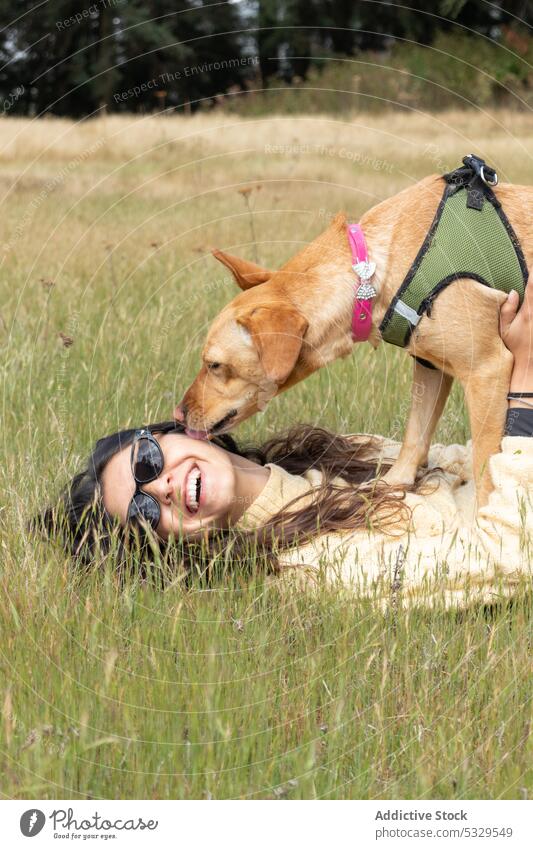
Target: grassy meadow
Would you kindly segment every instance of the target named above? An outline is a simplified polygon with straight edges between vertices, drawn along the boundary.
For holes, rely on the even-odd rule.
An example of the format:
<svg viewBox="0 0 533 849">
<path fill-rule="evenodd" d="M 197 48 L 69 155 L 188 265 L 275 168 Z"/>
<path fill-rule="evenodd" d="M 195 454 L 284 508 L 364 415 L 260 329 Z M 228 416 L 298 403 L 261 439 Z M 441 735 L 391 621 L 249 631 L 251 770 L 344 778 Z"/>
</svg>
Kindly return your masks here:
<svg viewBox="0 0 533 849">
<path fill-rule="evenodd" d="M 60 549 L 26 533 L 27 519 L 51 500 L 83 461 L 97 437 L 126 426 L 166 419 L 195 372 L 207 325 L 235 291 L 227 273 L 209 254 L 217 246 L 270 266 L 278 265 L 322 230 L 335 212 L 344 208 L 355 221 L 365 209 L 429 173 L 451 169 L 473 150 L 498 167 L 502 180 L 533 183 L 532 124 L 526 113 L 441 113 L 437 116 L 397 112 L 347 118 L 298 116 L 246 119 L 221 113 L 192 117 L 103 118 L 88 122 L 0 120 L 0 258 L 1 431 L 0 442 L 0 792 L 3 798 L 531 798 L 533 794 L 531 647 L 533 636 L 531 600 L 524 589 L 513 604 L 489 612 L 475 609 L 458 614 L 438 609 L 380 614 L 368 603 L 334 590 L 284 592 L 278 582 L 235 575 L 231 582 L 184 591 L 177 585 L 162 591 L 134 582 L 118 585 L 112 564 L 81 579 Z M 238 429 L 243 440 L 260 440 L 296 421 L 316 422 L 344 432 L 377 432 L 400 438 L 408 406 L 411 363 L 399 350 L 362 348 L 271 403 L 266 412 Z M 437 433 L 439 441 L 465 441 L 469 433 L 460 390 L 455 386 Z M 362 393 L 369 374 L 374 392 Z"/>
</svg>

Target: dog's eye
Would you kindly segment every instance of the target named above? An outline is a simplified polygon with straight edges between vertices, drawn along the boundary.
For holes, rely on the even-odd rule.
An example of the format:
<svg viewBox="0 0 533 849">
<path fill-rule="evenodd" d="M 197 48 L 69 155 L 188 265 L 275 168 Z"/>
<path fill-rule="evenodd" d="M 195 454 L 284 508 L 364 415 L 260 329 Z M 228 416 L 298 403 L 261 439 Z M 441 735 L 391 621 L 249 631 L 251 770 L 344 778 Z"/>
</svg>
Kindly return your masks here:
<svg viewBox="0 0 533 849">
<path fill-rule="evenodd" d="M 213 362 L 208 364 L 208 369 L 211 371 L 215 371 L 221 367 L 221 363 L 215 362 Z"/>
</svg>

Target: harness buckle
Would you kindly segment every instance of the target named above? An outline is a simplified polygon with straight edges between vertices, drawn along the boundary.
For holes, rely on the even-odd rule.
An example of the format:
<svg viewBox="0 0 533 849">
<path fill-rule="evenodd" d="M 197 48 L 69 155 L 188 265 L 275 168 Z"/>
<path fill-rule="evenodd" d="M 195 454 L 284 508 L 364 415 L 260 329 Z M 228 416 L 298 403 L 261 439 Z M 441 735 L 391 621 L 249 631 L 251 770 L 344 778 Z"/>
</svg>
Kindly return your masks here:
<svg viewBox="0 0 533 849">
<path fill-rule="evenodd" d="M 490 187 L 494 187 L 498 185 L 498 177 L 497 173 L 494 169 L 487 165 L 485 161 L 476 155 L 471 153 L 463 159 L 463 163 L 471 168 L 484 184 Z M 491 177 L 486 172 L 491 172 Z"/>
</svg>

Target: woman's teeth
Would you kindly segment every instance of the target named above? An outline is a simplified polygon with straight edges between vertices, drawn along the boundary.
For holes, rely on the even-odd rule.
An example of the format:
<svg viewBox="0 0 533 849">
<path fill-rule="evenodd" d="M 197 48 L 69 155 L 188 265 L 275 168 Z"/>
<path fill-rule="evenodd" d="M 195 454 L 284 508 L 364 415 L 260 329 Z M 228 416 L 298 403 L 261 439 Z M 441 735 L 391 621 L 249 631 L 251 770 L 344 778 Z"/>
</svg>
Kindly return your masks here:
<svg viewBox="0 0 533 849">
<path fill-rule="evenodd" d="M 194 513 L 198 511 L 201 488 L 201 473 L 199 467 L 194 467 L 188 475 L 186 487 L 186 503 L 189 510 Z"/>
</svg>

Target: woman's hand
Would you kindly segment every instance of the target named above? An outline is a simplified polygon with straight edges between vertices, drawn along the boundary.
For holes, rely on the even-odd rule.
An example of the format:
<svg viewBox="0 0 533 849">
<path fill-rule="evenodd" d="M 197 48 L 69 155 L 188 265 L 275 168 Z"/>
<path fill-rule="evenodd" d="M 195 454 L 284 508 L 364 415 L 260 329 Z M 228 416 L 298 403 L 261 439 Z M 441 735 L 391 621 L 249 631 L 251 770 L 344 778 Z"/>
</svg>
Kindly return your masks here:
<svg viewBox="0 0 533 849">
<path fill-rule="evenodd" d="M 533 280 L 526 286 L 524 300 L 519 309 L 519 297 L 516 291 L 511 291 L 501 308 L 500 315 L 500 334 L 504 343 L 514 356 L 514 363 L 510 387 L 510 392 L 533 392 Z M 519 401 L 511 402 L 511 406 L 519 405 Z"/>
</svg>

